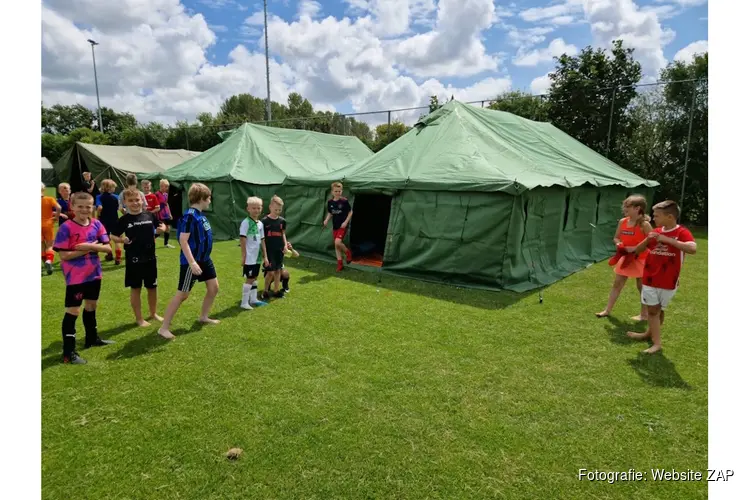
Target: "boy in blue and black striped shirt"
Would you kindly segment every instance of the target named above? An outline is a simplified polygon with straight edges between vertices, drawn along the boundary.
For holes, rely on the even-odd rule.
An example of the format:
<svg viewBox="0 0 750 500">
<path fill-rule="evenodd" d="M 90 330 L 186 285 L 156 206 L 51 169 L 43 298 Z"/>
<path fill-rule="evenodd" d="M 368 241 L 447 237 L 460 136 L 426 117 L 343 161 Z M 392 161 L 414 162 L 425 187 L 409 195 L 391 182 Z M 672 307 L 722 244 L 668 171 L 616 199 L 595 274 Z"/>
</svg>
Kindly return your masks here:
<svg viewBox="0 0 750 500">
<path fill-rule="evenodd" d="M 170 325 L 173 318 L 183 301 L 187 299 L 196 281 L 206 282 L 206 292 L 201 311 L 200 322 L 210 324 L 218 324 L 219 320 L 207 317 L 219 289 L 217 277 L 215 268 L 210 256 L 212 250 L 213 238 L 210 224 L 203 212 L 208 208 L 211 202 L 211 191 L 205 184 L 195 183 L 190 188 L 188 194 L 189 201 L 191 206 L 182 216 L 177 225 L 177 237 L 181 248 L 180 261 L 180 275 L 178 287 L 178 291 L 166 309 L 162 326 L 157 333 L 165 338 L 173 340 L 174 336 L 170 331 Z"/>
</svg>

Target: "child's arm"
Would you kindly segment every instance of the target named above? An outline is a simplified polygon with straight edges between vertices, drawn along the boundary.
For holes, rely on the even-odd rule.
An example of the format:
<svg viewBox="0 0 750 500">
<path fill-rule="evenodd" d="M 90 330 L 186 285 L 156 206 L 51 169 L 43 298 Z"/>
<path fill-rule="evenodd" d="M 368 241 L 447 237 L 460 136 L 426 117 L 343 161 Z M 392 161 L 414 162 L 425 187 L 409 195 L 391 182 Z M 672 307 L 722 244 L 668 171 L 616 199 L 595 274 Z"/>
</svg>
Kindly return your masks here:
<svg viewBox="0 0 750 500">
<path fill-rule="evenodd" d="M 286 235 L 285 229 L 286 228 L 282 227 L 282 233 L 283 243 L 283 247 L 285 251 L 288 247 L 288 243 Z"/>
<path fill-rule="evenodd" d="M 620 238 L 621 230 L 621 225 L 619 222 L 618 224 L 615 235 L 613 239 L 613 241 L 616 246 L 620 246 L 622 242 Z"/>
<path fill-rule="evenodd" d="M 53 211 L 53 221 L 57 220 L 61 215 L 62 213 L 62 208 L 59 203 L 58 204 L 55 200 L 55 205 Z"/>
<path fill-rule="evenodd" d="M 74 259 L 85 255 L 91 252 L 88 251 L 80 250 L 70 251 L 66 250 L 58 250 L 58 253 L 61 260 L 66 261 Z"/>
<path fill-rule="evenodd" d="M 180 247 L 185 257 L 189 264 L 194 275 L 198 275 L 202 274 L 202 270 L 196 261 L 192 253 L 188 243 L 189 239 L 191 233 L 181 233 L 179 239 Z"/>
<path fill-rule="evenodd" d="M 264 261 L 264 265 L 265 267 L 269 267 L 270 263 L 268 259 L 265 238 L 261 238 L 261 247 Z"/>
<path fill-rule="evenodd" d="M 241 265 L 244 266 L 246 261 L 247 254 L 246 245 L 247 237 L 243 235 L 240 235 L 240 240 L 241 254 L 242 260 Z"/>
<path fill-rule="evenodd" d="M 650 232 L 648 236 L 637 245 L 634 250 L 634 253 L 640 254 L 641 253 L 647 248 L 653 239 L 655 239 L 657 233 L 651 232 Z"/>
<path fill-rule="evenodd" d="M 664 234 L 659 234 L 656 239 L 660 242 L 667 244 L 687 254 L 697 254 L 697 246 L 695 241 L 681 241 L 675 238 L 671 238 L 663 235 Z"/>
<path fill-rule="evenodd" d="M 350 209 L 348 214 L 344 222 L 342 223 L 341 228 L 346 228 L 350 222 L 352 218 L 353 214 L 353 210 Z"/>
</svg>

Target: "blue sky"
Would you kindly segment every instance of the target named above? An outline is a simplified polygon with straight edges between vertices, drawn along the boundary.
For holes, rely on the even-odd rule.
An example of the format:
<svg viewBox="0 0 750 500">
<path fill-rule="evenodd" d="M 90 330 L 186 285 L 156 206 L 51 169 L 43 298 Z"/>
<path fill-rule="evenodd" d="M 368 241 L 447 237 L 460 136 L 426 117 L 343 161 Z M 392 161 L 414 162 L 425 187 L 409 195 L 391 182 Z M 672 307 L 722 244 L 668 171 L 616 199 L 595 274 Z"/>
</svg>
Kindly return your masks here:
<svg viewBox="0 0 750 500">
<path fill-rule="evenodd" d="M 708 49 L 707 0 L 430 0 L 270 0 L 269 5 L 269 36 L 272 59 L 271 90 L 273 100 L 284 101 L 289 92 L 298 92 L 311 100 L 315 108 L 351 112 L 427 105 L 430 95 L 467 101 L 493 98 L 507 89 L 544 93 L 549 84 L 546 74 L 554 68 L 553 56 L 575 52 L 586 46 L 606 47 L 612 38 L 624 38 L 642 64 L 645 78 L 653 80 L 667 63 Z M 79 42 L 93 35 L 101 44 L 96 50 L 102 96 L 109 106 L 133 112 L 139 119 L 192 120 L 199 112 L 216 112 L 223 99 L 242 91 L 265 97 L 265 68 L 262 39 L 262 2 L 238 0 L 121 0 L 118 4 L 91 0 L 42 0 L 42 47 L 43 99 L 48 103 L 93 102 L 90 80 L 90 47 Z"/>
</svg>

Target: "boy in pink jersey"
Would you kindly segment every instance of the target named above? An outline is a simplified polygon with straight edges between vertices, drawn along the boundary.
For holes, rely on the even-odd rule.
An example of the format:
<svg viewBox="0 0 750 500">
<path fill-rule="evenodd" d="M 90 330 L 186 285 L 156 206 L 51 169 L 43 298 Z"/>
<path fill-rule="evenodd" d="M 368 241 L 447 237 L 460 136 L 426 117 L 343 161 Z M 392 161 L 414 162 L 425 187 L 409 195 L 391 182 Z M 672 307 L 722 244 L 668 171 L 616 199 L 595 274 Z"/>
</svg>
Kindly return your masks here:
<svg viewBox="0 0 750 500">
<path fill-rule="evenodd" d="M 62 325 L 63 347 L 63 363 L 86 364 L 85 360 L 79 356 L 76 350 L 76 323 L 81 304 L 84 303 L 83 320 L 85 331 L 85 347 L 101 346 L 114 343 L 113 341 L 103 340 L 98 336 L 96 320 L 96 307 L 100 292 L 102 275 L 102 268 L 98 252 L 111 253 L 107 231 L 99 220 L 90 218 L 94 208 L 94 199 L 89 193 L 79 192 L 72 196 L 71 203 L 75 216 L 59 227 L 53 248 L 60 256 L 62 270 L 66 281 L 65 314 Z"/>
<path fill-rule="evenodd" d="M 685 254 L 693 254 L 697 252 L 695 240 L 688 229 L 677 224 L 680 212 L 678 204 L 670 199 L 653 206 L 655 228 L 636 248 L 635 253 L 643 252 L 647 247 L 650 251 L 645 262 L 642 281 L 642 303 L 648 307 L 648 329 L 645 333 L 628 332 L 628 336 L 637 340 L 652 339 L 652 346 L 642 352 L 649 354 L 655 353 L 661 350 L 661 326 L 665 318 L 664 310 L 672 300 L 678 287 L 680 273 Z"/>
<path fill-rule="evenodd" d="M 159 211 L 157 215 L 158 220 L 167 226 L 173 226 L 173 220 L 168 200 L 170 185 L 168 179 L 161 179 L 159 191 L 155 192 L 159 206 Z M 175 248 L 169 243 L 170 231 L 166 230 L 164 233 L 164 246 L 167 248 Z"/>
</svg>

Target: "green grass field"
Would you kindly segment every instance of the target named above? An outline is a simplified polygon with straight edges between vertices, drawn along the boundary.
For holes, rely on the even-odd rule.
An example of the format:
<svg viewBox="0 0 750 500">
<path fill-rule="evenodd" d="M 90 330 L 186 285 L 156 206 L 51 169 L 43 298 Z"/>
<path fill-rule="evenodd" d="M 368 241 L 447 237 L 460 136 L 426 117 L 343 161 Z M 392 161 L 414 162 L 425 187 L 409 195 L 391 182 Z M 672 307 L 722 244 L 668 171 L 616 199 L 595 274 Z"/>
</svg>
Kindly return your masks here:
<svg viewBox="0 0 750 500">
<path fill-rule="evenodd" d="M 680 290 L 667 313 L 663 335 L 664 353 L 648 357 L 638 354 L 646 346 L 624 337 L 639 306 L 634 284 L 629 283 L 611 319 L 598 319 L 593 315 L 605 305 L 613 273 L 604 262 L 547 288 L 541 305 L 536 292 L 526 295 L 474 291 L 407 280 L 352 270 L 336 276 L 331 265 L 303 259 L 288 261 L 293 280 L 289 297 L 253 311 L 241 311 L 240 253 L 236 242 L 218 243 L 214 253 L 221 289 L 213 311 L 223 324 L 201 328 L 195 323 L 205 287 L 199 284 L 172 324 L 177 339 L 169 343 L 156 335 L 156 326 L 142 330 L 134 325 L 122 268 L 106 262 L 98 319 L 101 336 L 118 342 L 110 346 L 80 351 L 89 364 L 71 367 L 60 364 L 64 285 L 60 272 L 42 278 L 42 473 L 44 498 L 215 499 L 245 498 L 366 499 L 392 498 L 687 499 L 708 497 L 706 482 L 652 481 L 610 483 L 578 481 L 578 469 L 647 472 L 654 468 L 706 471 L 708 454 L 707 285 L 707 239 L 700 235 L 698 255 L 688 257 Z M 160 313 L 177 288 L 178 250 L 159 248 Z M 223 454 L 233 446 L 245 450 L 238 461 L 228 461 Z M 83 326 L 78 320 L 79 346 L 83 344 Z"/>
</svg>

